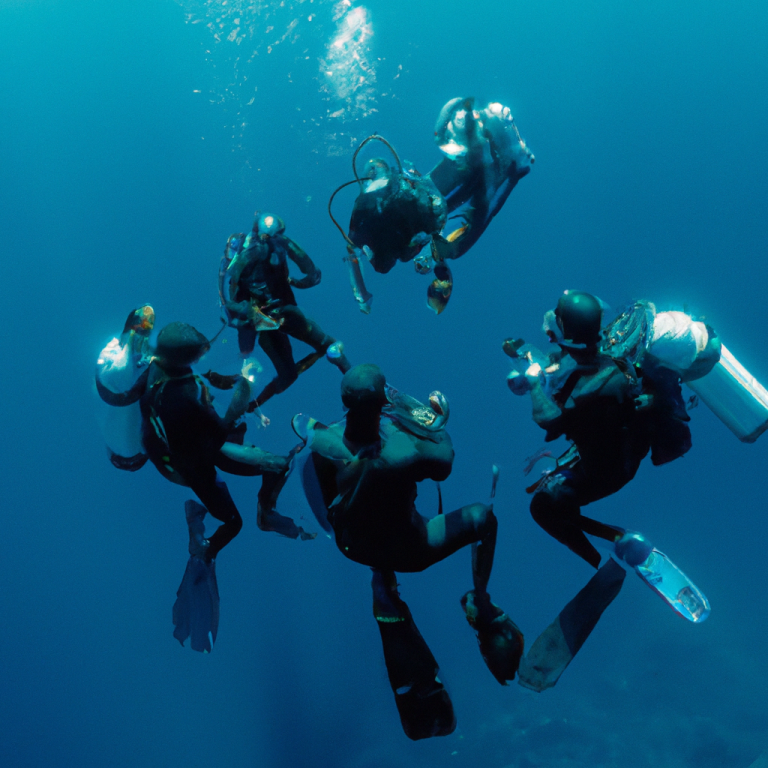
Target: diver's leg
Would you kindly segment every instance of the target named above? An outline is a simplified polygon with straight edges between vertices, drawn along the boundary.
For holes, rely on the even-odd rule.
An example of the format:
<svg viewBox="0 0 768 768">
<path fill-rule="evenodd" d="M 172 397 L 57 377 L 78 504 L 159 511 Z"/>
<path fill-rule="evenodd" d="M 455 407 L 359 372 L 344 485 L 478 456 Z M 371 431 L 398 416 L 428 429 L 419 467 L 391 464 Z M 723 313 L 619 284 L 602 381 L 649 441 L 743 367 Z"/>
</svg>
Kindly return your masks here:
<svg viewBox="0 0 768 768">
<path fill-rule="evenodd" d="M 391 571 L 381 571 L 374 569 L 372 582 L 373 596 L 373 612 L 380 632 L 386 667 L 403 728 L 407 736 L 414 740 L 450 734 L 455 729 L 456 721 L 451 701 L 447 692 L 437 676 L 439 671 L 437 662 L 415 624 L 408 606 L 399 596 L 395 573 Z"/>
<path fill-rule="evenodd" d="M 325 354 L 332 345 L 337 344 L 337 340 L 325 333 L 318 323 L 305 315 L 298 306 L 288 306 L 283 308 L 281 315 L 283 319 L 282 329 L 289 335 L 313 348 L 314 352 L 296 363 L 296 369 L 297 375 L 302 373 L 310 367 Z M 333 359 L 328 359 L 344 373 L 351 367 L 342 351 Z"/>
<path fill-rule="evenodd" d="M 444 515 L 438 515 L 426 523 L 428 549 L 435 561 L 442 559 L 463 546 L 472 544 L 472 572 L 474 589 L 463 596 L 461 603 L 470 626 L 476 631 L 481 654 L 490 671 L 502 685 L 514 678 L 523 652 L 524 640 L 520 630 L 503 610 L 491 602 L 487 588 L 493 564 L 497 532 L 497 520 L 491 507 L 481 504 L 473 504 Z"/>
<path fill-rule="evenodd" d="M 249 407 L 249 410 L 259 407 L 273 396 L 286 390 L 298 378 L 289 337 L 281 330 L 276 330 L 259 333 L 259 344 L 274 366 L 277 374 L 265 387 Z"/>
<path fill-rule="evenodd" d="M 250 355 L 254 349 L 257 335 L 254 326 L 251 324 L 240 325 L 237 329 L 238 342 L 240 353 L 246 357 Z"/>
<path fill-rule="evenodd" d="M 426 523 L 427 541 L 427 548 L 421 555 L 425 563 L 420 570 L 451 555 L 459 549 L 472 544 L 472 571 L 474 588 L 479 593 L 486 593 L 493 563 L 498 523 L 491 507 L 480 503 L 476 503 L 443 515 L 438 515 Z"/>
<path fill-rule="evenodd" d="M 200 471 L 185 473 L 189 480 L 189 486 L 198 497 L 211 515 L 222 523 L 210 538 L 206 554 L 208 560 L 214 559 L 218 554 L 240 531 L 242 527 L 242 518 L 231 496 L 225 483 L 217 477 L 214 466 Z"/>
<path fill-rule="evenodd" d="M 601 559 L 599 552 L 589 541 L 584 532 L 583 525 L 587 519 L 582 518 L 580 512 L 581 506 L 586 500 L 578 487 L 583 484 L 577 469 L 554 473 L 548 477 L 535 493 L 531 501 L 530 512 L 536 523 L 545 531 L 595 568 L 599 567 Z"/>
<path fill-rule="evenodd" d="M 275 508 L 279 494 L 287 479 L 287 470 L 281 473 L 265 472 L 262 479 L 262 486 L 258 495 L 257 518 L 257 524 L 260 530 L 274 532 L 292 539 L 310 540 L 316 538 L 317 534 L 306 531 L 295 523 L 292 519 L 277 512 Z"/>
<path fill-rule="evenodd" d="M 262 485 L 258 495 L 257 516 L 257 524 L 260 530 L 276 532 L 289 538 L 314 539 L 317 534 L 307 532 L 288 517 L 278 513 L 275 508 L 278 496 L 286 481 L 294 454 L 304 446 L 303 442 L 286 456 L 276 455 L 253 446 L 247 446 L 225 443 L 222 447 L 217 458 L 216 466 L 226 472 L 242 476 L 253 476 L 262 475 Z"/>
</svg>

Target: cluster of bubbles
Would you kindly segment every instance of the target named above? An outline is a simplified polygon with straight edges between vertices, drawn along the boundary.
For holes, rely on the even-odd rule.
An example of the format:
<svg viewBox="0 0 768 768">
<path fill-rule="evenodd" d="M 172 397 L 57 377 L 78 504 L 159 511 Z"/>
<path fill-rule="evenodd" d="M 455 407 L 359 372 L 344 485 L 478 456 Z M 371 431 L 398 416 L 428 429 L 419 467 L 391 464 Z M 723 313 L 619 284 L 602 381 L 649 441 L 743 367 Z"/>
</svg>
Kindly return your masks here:
<svg viewBox="0 0 768 768">
<path fill-rule="evenodd" d="M 365 117 L 376 111 L 375 66 L 369 59 L 370 51 L 369 41 L 373 34 L 373 29 L 365 6 L 353 6 L 352 0 L 341 0 L 335 5 L 333 19 L 336 24 L 336 32 L 328 45 L 325 58 L 320 62 L 320 72 L 326 79 L 322 89 L 330 102 L 338 104 L 339 108 L 331 112 L 329 117 L 349 120 Z"/>
<path fill-rule="evenodd" d="M 208 94 L 211 103 L 225 106 L 232 131 L 233 151 L 241 149 L 249 122 L 249 109 L 257 101 L 259 86 L 259 67 L 265 63 L 264 58 L 284 43 L 297 46 L 289 72 L 284 73 L 290 83 L 304 76 L 319 81 L 320 98 L 315 114 L 306 109 L 303 121 L 308 129 L 323 129 L 327 154 L 347 153 L 357 140 L 341 128 L 329 130 L 331 123 L 343 124 L 358 121 L 376 111 L 375 66 L 371 59 L 370 42 L 373 32 L 367 9 L 353 0 L 177 0 L 184 10 L 185 23 L 192 25 L 204 25 L 208 32 L 204 41 L 206 59 L 213 74 L 213 83 Z"/>
</svg>

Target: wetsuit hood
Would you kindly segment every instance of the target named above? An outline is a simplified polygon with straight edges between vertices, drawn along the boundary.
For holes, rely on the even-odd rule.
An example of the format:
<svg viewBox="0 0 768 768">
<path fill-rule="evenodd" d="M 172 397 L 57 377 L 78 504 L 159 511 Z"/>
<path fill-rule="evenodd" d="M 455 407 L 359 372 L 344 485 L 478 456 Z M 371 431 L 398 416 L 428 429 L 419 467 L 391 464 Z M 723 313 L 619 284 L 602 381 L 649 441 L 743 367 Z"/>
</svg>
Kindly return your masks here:
<svg viewBox="0 0 768 768">
<path fill-rule="evenodd" d="M 198 360 L 210 349 L 210 341 L 192 326 L 181 322 L 174 322 L 164 327 L 159 334 L 155 350 L 155 355 L 161 367 L 174 369 L 187 367 Z"/>
<path fill-rule="evenodd" d="M 258 211 L 255 214 L 255 219 L 252 231 L 263 240 L 276 235 L 284 233 L 285 228 L 285 224 L 281 218 L 270 213 Z"/>
<path fill-rule="evenodd" d="M 386 380 L 380 369 L 375 364 L 362 364 L 352 368 L 344 375 L 341 385 L 341 393 L 342 401 L 346 407 L 350 409 L 361 406 L 373 406 L 382 407 L 389 402 L 386 395 Z"/>
<path fill-rule="evenodd" d="M 595 346 L 602 340 L 601 332 L 603 313 L 603 304 L 598 298 L 588 293 L 577 291 L 566 291 L 560 298 L 555 310 L 546 314 L 544 322 L 544 330 L 551 339 L 565 348 L 580 349 L 587 349 Z"/>
</svg>

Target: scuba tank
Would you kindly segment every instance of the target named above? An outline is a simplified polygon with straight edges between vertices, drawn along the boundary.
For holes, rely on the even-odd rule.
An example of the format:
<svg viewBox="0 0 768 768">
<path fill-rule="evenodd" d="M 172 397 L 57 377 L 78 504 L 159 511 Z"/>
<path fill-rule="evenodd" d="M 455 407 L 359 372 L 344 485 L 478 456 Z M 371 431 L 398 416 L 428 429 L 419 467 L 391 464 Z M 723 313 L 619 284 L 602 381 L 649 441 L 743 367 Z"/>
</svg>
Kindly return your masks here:
<svg viewBox="0 0 768 768">
<path fill-rule="evenodd" d="M 727 427 L 743 442 L 752 443 L 768 428 L 768 392 L 738 361 L 726 347 L 721 345 L 720 359 L 710 372 L 700 378 L 686 383 Z"/>
<path fill-rule="evenodd" d="M 115 393 L 127 393 L 150 363 L 149 335 L 154 326 L 155 315 L 151 305 L 143 305 L 129 314 L 120 337 L 114 337 L 101 352 L 97 361 L 96 376 L 100 384 Z M 97 409 L 97 417 L 111 463 L 120 470 L 133 471 L 140 469 L 148 459 L 141 440 L 141 426 L 142 420 L 139 401 L 124 407 L 111 406 L 99 399 Z"/>
<path fill-rule="evenodd" d="M 684 312 L 674 311 L 658 312 L 652 303 L 641 301 L 631 306 L 610 325 L 605 332 L 604 351 L 614 356 L 626 356 L 629 360 L 651 370 L 655 367 L 665 368 L 674 372 L 742 442 L 754 442 L 768 427 L 768 392 L 738 361 L 720 341 L 713 329 Z"/>
</svg>

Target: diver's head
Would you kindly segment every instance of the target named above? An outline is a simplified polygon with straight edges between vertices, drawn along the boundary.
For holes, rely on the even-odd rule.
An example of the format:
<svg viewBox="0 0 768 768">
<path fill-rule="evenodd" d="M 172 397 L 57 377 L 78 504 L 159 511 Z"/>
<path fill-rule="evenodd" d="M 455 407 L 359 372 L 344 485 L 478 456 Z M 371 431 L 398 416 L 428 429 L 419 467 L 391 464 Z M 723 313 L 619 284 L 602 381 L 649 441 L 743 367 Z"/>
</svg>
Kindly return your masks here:
<svg viewBox="0 0 768 768">
<path fill-rule="evenodd" d="M 343 404 L 352 411 L 364 411 L 368 410 L 378 412 L 388 403 L 386 392 L 386 380 L 380 369 L 375 364 L 361 364 L 352 368 L 344 375 L 341 385 L 341 395 Z"/>
<path fill-rule="evenodd" d="M 200 359 L 210 348 L 210 341 L 192 326 L 181 322 L 174 322 L 164 327 L 159 333 L 155 350 L 155 357 L 158 364 L 165 370 L 171 370 L 187 368 Z"/>
<path fill-rule="evenodd" d="M 603 308 L 601 301 L 591 294 L 578 291 L 565 291 L 559 300 L 554 312 L 555 328 L 545 318 L 545 329 L 552 340 L 564 347 L 574 349 L 589 349 L 597 346 L 601 339 Z"/>
<path fill-rule="evenodd" d="M 148 305 L 142 305 L 129 314 L 124 326 L 123 333 L 132 331 L 142 336 L 148 336 L 154 327 L 155 319 L 155 314 L 153 308 Z"/>
<path fill-rule="evenodd" d="M 260 239 L 265 240 L 275 235 L 280 234 L 285 231 L 285 224 L 281 218 L 272 214 L 264 212 L 255 211 L 255 219 L 252 230 Z"/>
</svg>

